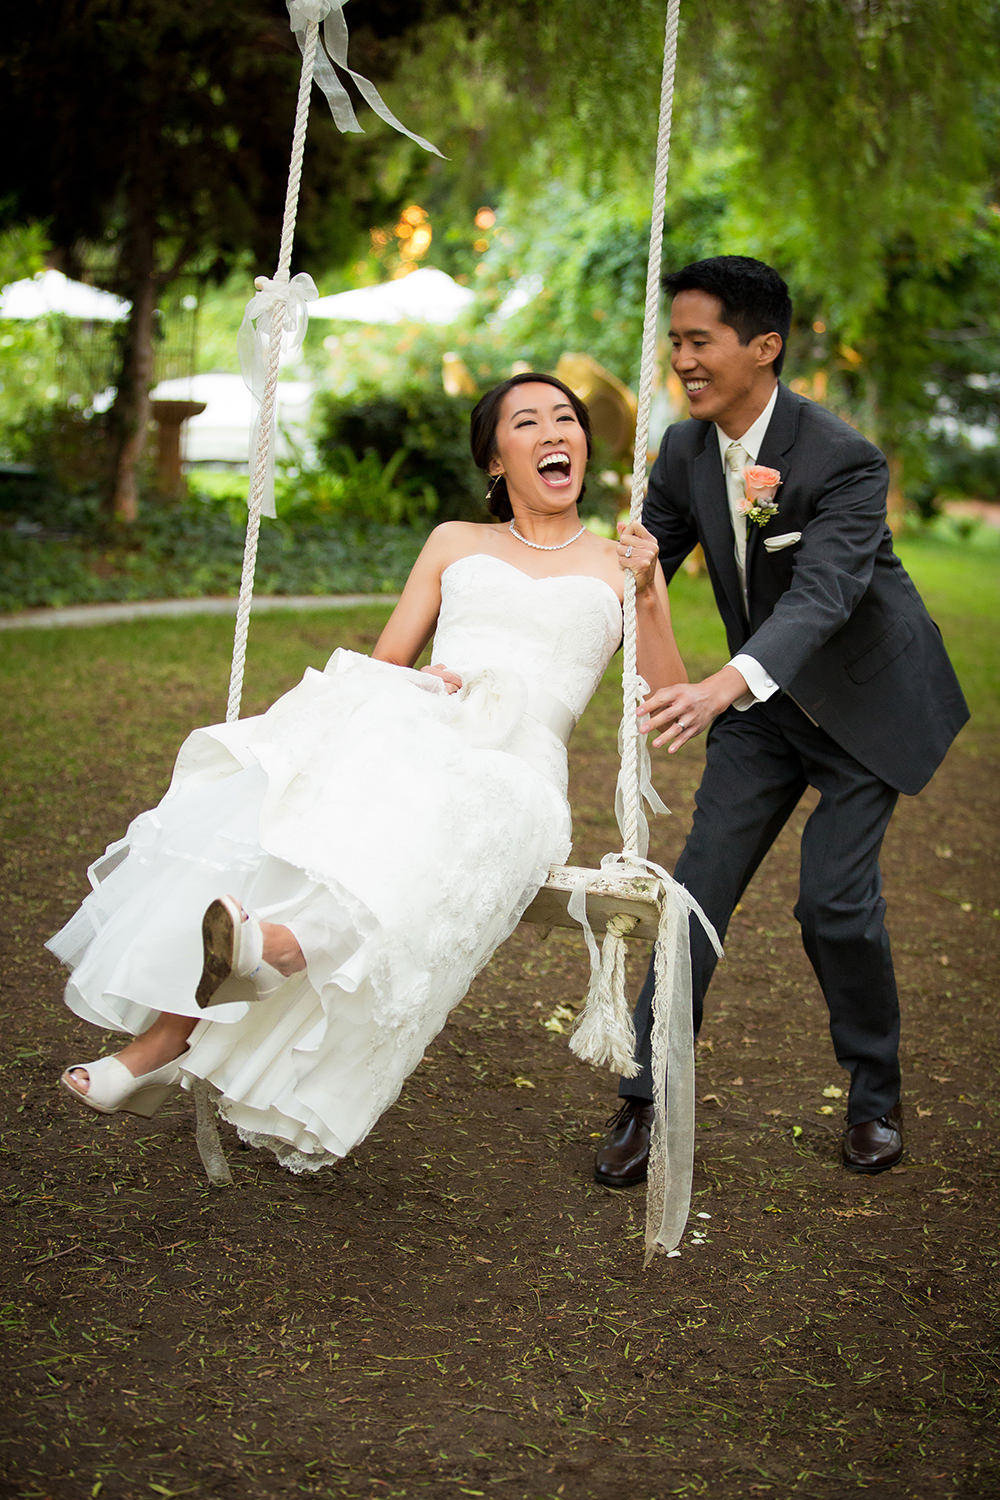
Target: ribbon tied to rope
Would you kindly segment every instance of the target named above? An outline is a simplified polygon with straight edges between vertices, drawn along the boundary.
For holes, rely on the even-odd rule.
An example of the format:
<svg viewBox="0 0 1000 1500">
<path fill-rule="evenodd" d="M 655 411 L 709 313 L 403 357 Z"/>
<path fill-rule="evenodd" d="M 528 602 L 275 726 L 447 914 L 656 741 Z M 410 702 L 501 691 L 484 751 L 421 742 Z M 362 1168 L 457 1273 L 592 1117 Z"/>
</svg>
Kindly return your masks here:
<svg viewBox="0 0 1000 1500">
<path fill-rule="evenodd" d="M 318 291 L 312 278 L 306 273 L 299 273 L 290 279 L 259 277 L 255 280 L 256 293 L 247 303 L 237 338 L 237 345 L 242 377 L 258 404 L 250 436 L 249 461 L 252 472 L 258 457 L 265 421 L 268 427 L 261 513 L 273 519 L 276 514 L 274 499 L 274 436 L 276 421 L 278 363 L 281 355 L 293 355 L 301 351 L 308 322 L 308 303 L 317 299 Z"/>
<path fill-rule="evenodd" d="M 290 25 L 301 50 L 305 53 L 306 35 L 310 24 L 320 24 L 323 46 L 316 50 L 313 80 L 325 97 L 337 128 L 343 133 L 363 131 L 346 90 L 337 75 L 337 67 L 349 77 L 363 99 L 383 121 L 424 149 L 437 155 L 443 155 L 431 142 L 406 128 L 385 103 L 376 87 L 367 79 L 347 66 L 348 32 L 341 0 L 287 0 Z"/>
</svg>

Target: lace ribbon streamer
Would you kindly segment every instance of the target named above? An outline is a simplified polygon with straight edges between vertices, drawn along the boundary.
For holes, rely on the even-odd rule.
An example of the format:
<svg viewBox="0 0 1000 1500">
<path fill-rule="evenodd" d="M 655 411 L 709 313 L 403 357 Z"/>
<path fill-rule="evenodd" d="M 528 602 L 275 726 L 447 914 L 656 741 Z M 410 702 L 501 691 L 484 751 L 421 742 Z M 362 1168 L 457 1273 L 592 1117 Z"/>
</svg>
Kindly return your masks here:
<svg viewBox="0 0 1000 1500">
<path fill-rule="evenodd" d="M 307 29 L 310 23 L 321 23 L 324 48 L 317 48 L 313 79 L 326 99 L 335 123 L 342 133 L 363 131 L 348 95 L 335 70 L 334 64 L 351 79 L 361 96 L 379 118 L 422 148 L 439 156 L 443 155 L 433 144 L 406 128 L 388 107 L 373 84 L 347 65 L 348 29 L 343 13 L 343 4 L 333 0 L 286 0 L 291 28 L 304 54 Z"/>
<path fill-rule="evenodd" d="M 196 1115 L 196 1145 L 208 1179 L 214 1187 L 232 1186 L 233 1179 L 222 1148 L 214 1116 L 214 1103 L 209 1085 L 204 1079 L 197 1079 L 192 1084 Z"/>
<path fill-rule="evenodd" d="M 272 341 L 277 335 L 283 356 L 296 355 L 302 348 L 308 323 L 308 303 L 318 298 L 318 291 L 309 273 L 299 273 L 288 281 L 260 276 L 255 281 L 256 293 L 246 305 L 237 337 L 237 347 L 242 376 L 257 404 L 249 445 L 249 462 L 252 470 L 260 448 L 265 395 L 272 361 Z M 272 518 L 276 515 L 274 496 L 274 441 L 277 401 L 270 402 L 270 431 L 268 436 L 260 513 Z"/>
<path fill-rule="evenodd" d="M 654 1109 L 648 1177 L 644 1265 L 648 1266 L 656 1254 L 677 1248 L 689 1213 L 693 1167 L 695 1099 L 689 917 L 696 916 L 720 958 L 723 952 L 716 931 L 695 898 L 661 866 L 646 858 L 611 852 L 602 859 L 601 870 L 614 870 L 623 876 L 653 876 L 660 915 L 655 946 L 652 1047 L 652 1082 Z M 631 1017 L 626 1010 L 627 1029 L 617 1037 L 613 986 L 624 988 L 624 972 L 617 974 L 619 955 L 623 966 L 624 945 L 611 925 L 601 952 L 587 916 L 585 890 L 572 893 L 567 910 L 582 928 L 591 958 L 591 989 L 583 1018 L 569 1046 L 579 1056 L 578 1039 L 585 1030 L 587 1013 L 596 994 L 608 1056 L 586 1060 L 611 1063 L 623 1076 L 634 1077 L 639 1070 L 633 1059 L 635 1040 Z M 612 1055 L 611 1036 L 618 1044 Z"/>
<path fill-rule="evenodd" d="M 646 858 L 627 860 L 617 857 L 622 864 L 655 876 L 660 884 L 660 917 L 654 955 L 654 982 L 652 1044 L 652 1081 L 654 1108 L 647 1186 L 647 1204 L 644 1265 L 648 1266 L 656 1254 L 676 1249 L 684 1230 L 690 1206 L 694 1147 L 695 1082 L 689 918 L 697 917 L 720 959 L 723 951 L 715 928 L 693 896 L 662 867 Z"/>
</svg>

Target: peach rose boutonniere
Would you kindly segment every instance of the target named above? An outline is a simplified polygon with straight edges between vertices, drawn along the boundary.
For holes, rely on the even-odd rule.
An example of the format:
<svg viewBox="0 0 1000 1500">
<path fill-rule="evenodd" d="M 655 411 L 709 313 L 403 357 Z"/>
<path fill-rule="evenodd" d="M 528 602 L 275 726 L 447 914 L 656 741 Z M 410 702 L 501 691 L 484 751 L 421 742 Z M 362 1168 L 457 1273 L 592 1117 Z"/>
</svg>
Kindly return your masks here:
<svg viewBox="0 0 1000 1500">
<path fill-rule="evenodd" d="M 776 515 L 779 507 L 775 497 L 778 488 L 782 481 L 779 471 L 764 466 L 754 465 L 743 469 L 744 497 L 739 503 L 739 509 L 748 521 L 763 527 Z"/>
</svg>

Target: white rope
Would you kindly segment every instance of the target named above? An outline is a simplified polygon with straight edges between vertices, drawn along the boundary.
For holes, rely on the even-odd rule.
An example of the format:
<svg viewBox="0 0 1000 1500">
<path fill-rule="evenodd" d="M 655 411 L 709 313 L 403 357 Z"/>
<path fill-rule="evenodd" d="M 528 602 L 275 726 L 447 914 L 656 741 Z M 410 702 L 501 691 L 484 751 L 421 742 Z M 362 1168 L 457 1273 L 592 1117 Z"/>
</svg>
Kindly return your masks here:
<svg viewBox="0 0 1000 1500">
<path fill-rule="evenodd" d="M 655 364 L 663 233 L 670 145 L 680 0 L 668 0 L 647 273 L 630 506 L 630 522 L 641 522 L 645 489 L 651 401 Z M 637 744 L 639 738 L 635 709 L 642 696 L 637 669 L 637 636 L 634 574 L 627 571 L 625 581 L 623 647 L 622 775 L 623 811 L 623 854 L 646 854 L 639 846 L 639 774 Z"/>
<path fill-rule="evenodd" d="M 623 844 L 620 856 L 608 856 L 624 874 L 655 871 L 660 878 L 660 922 L 654 954 L 653 1051 L 654 1124 L 652 1129 L 647 1200 L 646 1265 L 658 1251 L 674 1249 L 682 1236 L 690 1204 L 694 1121 L 694 1089 L 689 932 L 689 915 L 693 909 L 709 931 L 703 912 L 666 872 L 648 862 L 648 824 L 641 805 L 644 798 L 655 811 L 663 809 L 650 784 L 648 744 L 639 733 L 636 709 L 649 689 L 638 673 L 635 576 L 626 572 L 623 608 L 622 718 L 619 738 L 621 759 L 616 796 L 616 813 Z M 680 4 L 680 0 L 670 0 L 667 7 L 637 406 L 636 431 L 629 517 L 632 523 L 641 522 L 645 490 L 651 402 L 655 365 L 661 265 Z M 625 986 L 625 925 L 616 918 L 608 926 L 599 956 L 591 938 L 592 972 L 587 1001 L 570 1044 L 575 1054 L 599 1065 L 610 1062 L 624 1077 L 636 1076 L 634 1027 Z M 664 1110 L 669 1086 L 669 1109 Z"/>
<path fill-rule="evenodd" d="M 277 299 L 264 317 L 267 323 L 266 334 L 269 357 L 258 426 L 258 436 L 248 496 L 248 519 L 236 621 L 226 720 L 232 722 L 239 719 L 262 506 L 274 439 L 276 394 L 281 357 L 285 307 Z M 278 261 L 274 282 L 282 286 L 288 286 L 304 154 L 309 102 L 319 35 L 319 22 L 315 20 L 308 22 L 305 36 Z"/>
</svg>

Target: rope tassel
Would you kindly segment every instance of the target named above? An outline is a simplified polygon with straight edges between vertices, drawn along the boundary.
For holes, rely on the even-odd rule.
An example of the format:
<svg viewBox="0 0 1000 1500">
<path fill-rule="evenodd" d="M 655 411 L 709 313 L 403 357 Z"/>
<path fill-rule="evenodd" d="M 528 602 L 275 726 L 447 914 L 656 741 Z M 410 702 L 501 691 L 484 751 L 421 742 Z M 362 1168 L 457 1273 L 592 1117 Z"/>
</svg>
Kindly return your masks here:
<svg viewBox="0 0 1000 1500">
<path fill-rule="evenodd" d="M 570 1050 L 581 1060 L 599 1067 L 608 1066 L 627 1078 L 635 1077 L 641 1069 L 634 1059 L 635 1033 L 627 996 L 625 972 L 626 937 L 638 920 L 630 915 L 620 914 L 611 918 L 607 927 L 598 962 L 592 962 L 591 980 L 583 1012 L 569 1042 Z"/>
</svg>

